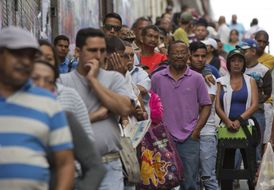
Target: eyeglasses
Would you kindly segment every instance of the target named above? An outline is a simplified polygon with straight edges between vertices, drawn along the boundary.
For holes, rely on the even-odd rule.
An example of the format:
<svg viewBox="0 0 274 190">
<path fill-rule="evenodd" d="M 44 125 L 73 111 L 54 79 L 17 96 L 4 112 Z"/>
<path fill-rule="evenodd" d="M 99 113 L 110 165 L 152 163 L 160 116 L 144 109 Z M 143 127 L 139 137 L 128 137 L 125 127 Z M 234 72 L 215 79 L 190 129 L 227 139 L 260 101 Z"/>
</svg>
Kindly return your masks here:
<svg viewBox="0 0 274 190">
<path fill-rule="evenodd" d="M 105 23 L 104 28 L 109 31 L 112 30 L 113 27 L 114 31 L 119 32 L 120 31 L 122 27 L 120 26 L 108 24 L 106 24 Z"/>
<path fill-rule="evenodd" d="M 134 57 L 134 53 L 124 53 L 123 56 L 123 58 L 127 59 L 131 59 L 130 58 L 132 59 Z"/>
</svg>

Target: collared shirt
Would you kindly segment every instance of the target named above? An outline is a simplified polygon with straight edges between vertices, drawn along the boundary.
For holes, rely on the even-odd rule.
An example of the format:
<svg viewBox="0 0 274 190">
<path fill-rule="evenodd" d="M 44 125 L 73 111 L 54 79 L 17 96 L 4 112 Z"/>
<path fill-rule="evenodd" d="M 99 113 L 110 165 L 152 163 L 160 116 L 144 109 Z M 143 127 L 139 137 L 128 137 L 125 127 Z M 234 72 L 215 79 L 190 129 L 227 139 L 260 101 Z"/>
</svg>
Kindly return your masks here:
<svg viewBox="0 0 274 190">
<path fill-rule="evenodd" d="M 76 68 L 78 64 L 78 63 L 77 59 L 75 59 L 71 60 L 66 57 L 64 62 L 59 64 L 58 69 L 59 69 L 59 73 L 61 74 L 69 72 L 75 69 L 76 69 Z"/>
<path fill-rule="evenodd" d="M 60 104 L 56 100 L 51 93 L 43 89 L 33 86 L 29 81 L 25 86 L 9 97 L 0 97 L 0 172 L 0 189 L 19 189 L 23 186 L 28 188 L 34 187 L 38 189 L 48 189 L 49 173 L 49 166 L 46 155 L 48 151 L 52 151 L 56 152 L 73 148 L 72 144 L 70 131 L 67 125 L 67 121 L 64 113 L 61 108 Z"/>
<path fill-rule="evenodd" d="M 136 85 L 139 85 L 143 87 L 148 91 L 150 90 L 151 86 L 151 81 L 146 71 L 145 71 L 140 67 L 133 66 L 133 69 L 130 71 L 131 77 L 133 81 Z"/>
<path fill-rule="evenodd" d="M 202 75 L 188 68 L 178 81 L 174 80 L 171 74 L 168 66 L 167 68 L 156 73 L 152 77 L 152 91 L 159 95 L 163 105 L 164 109 L 164 115 L 163 119 L 164 123 L 167 127 L 172 136 L 178 141 L 182 141 L 186 140 L 196 126 L 199 115 L 199 110 L 200 106 L 211 105 L 211 101 L 208 93 L 206 84 Z"/>
</svg>

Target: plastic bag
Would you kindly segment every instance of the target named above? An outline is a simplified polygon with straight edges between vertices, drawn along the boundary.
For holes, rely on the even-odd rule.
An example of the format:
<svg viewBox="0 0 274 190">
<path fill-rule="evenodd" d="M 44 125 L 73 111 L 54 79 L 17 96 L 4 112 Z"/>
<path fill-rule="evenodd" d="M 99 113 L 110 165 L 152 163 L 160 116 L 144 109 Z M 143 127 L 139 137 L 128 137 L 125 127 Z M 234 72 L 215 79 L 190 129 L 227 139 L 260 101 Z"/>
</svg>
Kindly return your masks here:
<svg viewBox="0 0 274 190">
<path fill-rule="evenodd" d="M 267 147 L 265 152 L 261 163 L 259 175 L 256 187 L 256 190 L 273 190 L 274 188 L 274 155 L 272 147 L 270 143 L 267 143 Z"/>
<path fill-rule="evenodd" d="M 161 122 L 158 126 L 151 126 L 142 141 L 139 146 L 141 155 L 139 161 L 140 159 L 141 171 L 141 182 L 138 186 L 142 189 L 171 189 L 179 185 L 183 177 L 183 173 L 182 164 L 176 149 L 174 142 L 171 137 L 166 128 Z"/>
</svg>

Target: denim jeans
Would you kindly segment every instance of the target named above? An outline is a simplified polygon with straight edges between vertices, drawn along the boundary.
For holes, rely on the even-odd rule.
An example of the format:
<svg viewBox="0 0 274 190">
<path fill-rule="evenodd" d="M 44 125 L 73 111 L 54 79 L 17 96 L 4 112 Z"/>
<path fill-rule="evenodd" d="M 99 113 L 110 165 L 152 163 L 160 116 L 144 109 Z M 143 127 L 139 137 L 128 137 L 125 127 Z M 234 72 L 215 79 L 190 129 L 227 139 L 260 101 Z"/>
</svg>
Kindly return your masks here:
<svg viewBox="0 0 274 190">
<path fill-rule="evenodd" d="M 218 189 L 218 185 L 216 177 L 216 168 L 217 148 L 217 140 L 215 135 L 201 135 L 200 138 L 200 163 L 201 181 L 206 189 L 204 190 L 216 190 Z"/>
<path fill-rule="evenodd" d="M 107 170 L 107 172 L 100 186 L 99 190 L 123 190 L 124 188 L 124 182 L 123 175 L 122 164 L 120 159 L 118 159 L 104 164 L 104 165 Z"/>
<path fill-rule="evenodd" d="M 259 111 L 258 109 L 255 113 L 254 112 L 252 116 L 256 119 L 260 127 L 261 131 L 261 141 L 259 145 L 257 146 L 256 153 L 256 158 L 257 162 L 261 160 L 262 150 L 262 145 L 264 137 L 265 125 L 265 119 L 264 110 L 259 109 Z"/>
<path fill-rule="evenodd" d="M 183 190 L 198 190 L 198 186 L 196 182 L 199 172 L 199 159 L 200 147 L 200 143 L 198 140 L 194 140 L 190 135 L 184 142 L 176 142 L 176 148 L 182 161 L 183 166 L 184 178 L 181 184 L 180 189 Z"/>
</svg>

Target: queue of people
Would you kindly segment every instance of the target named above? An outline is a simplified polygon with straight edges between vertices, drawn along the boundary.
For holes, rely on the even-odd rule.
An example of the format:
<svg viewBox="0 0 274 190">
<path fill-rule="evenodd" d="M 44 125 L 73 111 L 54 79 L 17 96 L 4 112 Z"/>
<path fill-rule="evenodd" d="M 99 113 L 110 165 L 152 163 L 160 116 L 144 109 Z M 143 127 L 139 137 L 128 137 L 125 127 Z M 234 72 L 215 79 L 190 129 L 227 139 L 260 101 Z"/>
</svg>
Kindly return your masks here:
<svg viewBox="0 0 274 190">
<path fill-rule="evenodd" d="M 256 122 L 261 138 L 256 149 L 256 171 L 259 171 L 265 143 L 274 141 L 273 124 L 272 78 L 271 73 L 274 66 L 274 57 L 264 51 L 269 43 L 268 33 L 264 30 L 253 32 L 253 38 L 245 38 L 245 31 L 242 25 L 237 22 L 237 16 L 233 14 L 231 25 L 227 25 L 224 17 L 220 17 L 218 29 L 207 19 L 196 15 L 189 8 L 180 13 L 179 19 L 172 19 L 171 13 L 166 13 L 161 16 L 159 22 L 154 24 L 147 18 L 140 16 L 131 27 L 124 25 L 121 16 L 116 13 L 108 13 L 104 18 L 102 28 L 82 28 L 77 31 L 73 59 L 69 55 L 70 39 L 63 34 L 56 37 L 53 44 L 47 40 L 36 39 L 30 32 L 18 27 L 10 26 L 0 30 L 0 189 L 6 190 L 47 189 L 67 190 L 71 189 L 86 190 L 94 189 L 105 190 L 143 189 L 137 184 L 128 184 L 124 171 L 125 167 L 121 159 L 121 127 L 126 128 L 133 121 L 158 120 L 150 124 L 151 129 L 160 123 L 165 126 L 176 149 L 172 154 L 177 154 L 182 165 L 183 176 L 177 188 L 184 190 L 197 190 L 203 188 L 207 190 L 227 189 L 231 190 L 237 179 L 220 179 L 216 174 L 218 151 L 218 125 L 223 124 L 230 133 L 237 133 L 252 117 Z M 133 153 L 141 161 L 149 163 L 149 167 L 153 172 L 147 178 L 164 184 L 166 179 L 173 179 L 167 173 L 169 165 L 165 164 L 153 155 L 143 160 L 144 156 L 140 154 L 142 141 Z M 242 149 L 236 147 L 225 151 L 223 166 L 228 169 L 240 169 L 242 160 L 245 167 L 249 159 Z M 249 189 L 255 189 L 256 178 L 248 180 Z M 152 107 L 150 99 L 156 97 L 160 106 Z M 157 171 L 154 163 L 159 163 Z"/>
</svg>

